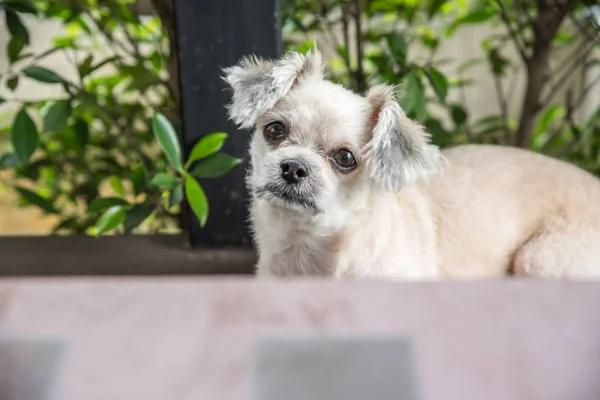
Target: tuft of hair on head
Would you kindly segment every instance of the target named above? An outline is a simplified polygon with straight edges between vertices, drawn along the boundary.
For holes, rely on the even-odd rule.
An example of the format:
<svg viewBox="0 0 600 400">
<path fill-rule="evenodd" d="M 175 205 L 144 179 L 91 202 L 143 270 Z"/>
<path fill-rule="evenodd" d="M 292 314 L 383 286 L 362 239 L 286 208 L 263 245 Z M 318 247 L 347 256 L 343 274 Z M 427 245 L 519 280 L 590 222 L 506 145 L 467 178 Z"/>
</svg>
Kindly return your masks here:
<svg viewBox="0 0 600 400">
<path fill-rule="evenodd" d="M 296 52 L 289 52 L 277 60 L 266 60 L 253 55 L 243 58 L 238 65 L 223 69 L 224 74 L 222 78 L 233 91 L 232 100 L 227 106 L 229 119 L 245 130 L 254 127 L 259 117 L 273 108 L 279 100 L 285 96 L 293 86 L 303 79 L 318 78 L 323 78 L 324 70 L 321 54 L 315 47 L 314 51 L 309 50 L 306 55 Z"/>
<path fill-rule="evenodd" d="M 443 164 L 443 158 L 438 147 L 432 144 L 430 135 L 420 124 L 408 118 L 398 103 L 395 94 L 397 87 L 381 84 L 370 89 L 366 96 L 371 107 L 372 117 L 372 130 L 370 139 L 364 149 L 368 179 L 379 188 L 385 191 L 398 191 L 408 185 L 412 184 L 419 179 L 425 179 L 432 174 L 440 172 Z"/>
</svg>

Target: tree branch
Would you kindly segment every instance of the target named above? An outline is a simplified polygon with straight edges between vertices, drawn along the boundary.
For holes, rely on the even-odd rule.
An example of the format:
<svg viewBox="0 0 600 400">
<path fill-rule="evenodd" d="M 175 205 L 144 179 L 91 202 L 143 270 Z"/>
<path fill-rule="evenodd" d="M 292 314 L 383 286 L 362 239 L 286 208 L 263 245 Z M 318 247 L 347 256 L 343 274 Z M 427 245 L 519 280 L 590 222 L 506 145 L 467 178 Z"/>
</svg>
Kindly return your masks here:
<svg viewBox="0 0 600 400">
<path fill-rule="evenodd" d="M 526 52 L 524 47 L 520 41 L 515 30 L 514 29 L 509 19 L 508 14 L 506 9 L 502 3 L 502 0 L 495 0 L 496 4 L 500 7 L 500 16 L 504 23 L 507 29 L 512 41 L 520 56 L 523 62 L 527 63 L 529 58 Z"/>
<path fill-rule="evenodd" d="M 543 89 L 545 85 L 550 62 L 550 54 L 552 42 L 566 16 L 573 8 L 576 0 L 565 0 L 560 2 L 549 0 L 537 0 L 537 16 L 533 25 L 533 39 L 532 52 L 526 62 L 527 72 L 527 83 L 524 95 L 522 109 L 518 127 L 515 137 L 515 145 L 525 148 L 530 147 L 535 121 L 539 112 L 542 108 L 541 98 Z"/>
<path fill-rule="evenodd" d="M 342 24 L 342 31 L 344 39 L 345 53 L 340 54 L 346 68 L 347 68 L 349 76 L 354 76 L 349 57 L 349 52 L 350 44 L 348 28 L 348 17 L 346 12 L 344 3 L 341 4 L 342 18 L 341 20 Z M 321 13 L 317 14 L 317 17 L 323 27 L 325 32 L 328 37 L 331 44 L 339 53 L 341 45 L 335 35 L 335 29 L 331 22 L 327 17 L 327 10 L 321 10 Z"/>
<path fill-rule="evenodd" d="M 585 101 L 589 93 L 593 88 L 595 86 L 600 83 L 600 74 L 599 74 L 593 79 L 584 87 L 579 96 L 571 106 L 573 111 L 576 111 Z"/>
<path fill-rule="evenodd" d="M 592 33 L 588 32 L 587 28 L 573 15 L 572 16 L 571 14 L 570 19 L 584 35 L 588 40 L 596 44 L 596 45 L 600 45 L 600 27 L 597 26 L 594 21 L 590 21 L 590 22 L 594 27 L 594 28 L 598 29 L 597 35 L 593 35 Z"/>
<path fill-rule="evenodd" d="M 546 97 L 541 100 L 541 106 L 544 107 L 548 105 L 555 97 L 561 88 L 569 81 L 569 77 L 573 74 L 573 70 L 575 69 L 585 62 L 594 46 L 593 44 L 576 57 L 571 57 L 571 61 L 568 66 L 554 81 L 554 82 L 548 91 Z M 569 61 L 567 58 L 565 61 Z"/>
<path fill-rule="evenodd" d="M 582 40 L 578 46 L 569 55 L 565 57 L 562 61 L 552 73 L 557 74 L 565 71 L 566 70 L 571 70 L 573 66 L 573 63 L 576 63 L 576 61 L 594 47 L 593 43 L 586 42 L 586 40 Z"/>
<path fill-rule="evenodd" d="M 534 22 L 534 19 L 530 12 L 529 13 L 528 7 L 531 4 L 525 4 L 523 0 L 515 0 L 515 3 L 521 13 L 524 15 L 528 25 L 532 26 Z"/>
<path fill-rule="evenodd" d="M 362 9 L 361 5 L 360 0 L 354 0 L 354 14 L 356 34 L 357 65 L 356 74 L 355 73 L 357 88 L 360 93 L 364 93 L 366 91 L 367 87 L 366 79 L 363 67 L 364 44 L 362 34 Z"/>
<path fill-rule="evenodd" d="M 518 73 L 519 69 L 517 66 L 513 66 L 512 69 L 512 73 L 508 91 L 507 98 L 508 102 L 512 102 L 518 86 Z"/>
<path fill-rule="evenodd" d="M 501 80 L 501 79 L 497 74 L 493 74 L 493 78 L 494 82 L 497 101 L 501 112 L 502 118 L 504 122 L 504 129 L 505 139 L 507 143 L 510 142 L 511 136 L 511 131 L 509 127 L 509 113 L 507 100 Z"/>
<path fill-rule="evenodd" d="M 348 8 L 347 10 L 348 5 L 345 3 L 341 4 L 342 17 L 342 21 L 343 39 L 345 48 L 345 52 L 342 56 L 347 67 L 349 74 L 352 75 L 352 69 L 349 57 L 350 41 L 349 29 Z"/>
</svg>

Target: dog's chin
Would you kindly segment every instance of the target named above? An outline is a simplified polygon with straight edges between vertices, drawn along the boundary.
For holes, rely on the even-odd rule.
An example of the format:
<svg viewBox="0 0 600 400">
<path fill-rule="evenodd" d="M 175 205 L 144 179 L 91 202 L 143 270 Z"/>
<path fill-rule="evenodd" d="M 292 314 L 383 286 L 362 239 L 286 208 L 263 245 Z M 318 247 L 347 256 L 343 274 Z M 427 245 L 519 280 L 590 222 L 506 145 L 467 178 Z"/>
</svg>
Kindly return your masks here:
<svg viewBox="0 0 600 400">
<path fill-rule="evenodd" d="M 317 211 L 302 204 L 301 204 L 279 197 L 270 197 L 272 198 L 265 199 L 271 207 L 283 211 L 289 212 L 299 216 L 306 215 L 315 215 Z"/>
<path fill-rule="evenodd" d="M 257 198 L 265 201 L 272 207 L 284 211 L 292 213 L 299 216 L 306 215 L 314 216 L 321 212 L 315 201 L 300 194 L 283 190 L 279 187 L 275 188 L 268 185 L 257 189 L 255 193 Z"/>
</svg>

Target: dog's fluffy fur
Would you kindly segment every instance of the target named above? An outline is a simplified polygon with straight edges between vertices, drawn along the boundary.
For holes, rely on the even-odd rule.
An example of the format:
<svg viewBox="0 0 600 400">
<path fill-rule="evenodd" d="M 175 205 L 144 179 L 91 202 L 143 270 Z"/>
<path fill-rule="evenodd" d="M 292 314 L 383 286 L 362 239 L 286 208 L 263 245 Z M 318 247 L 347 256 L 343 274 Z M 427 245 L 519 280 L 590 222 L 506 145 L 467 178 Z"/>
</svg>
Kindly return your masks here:
<svg viewBox="0 0 600 400">
<path fill-rule="evenodd" d="M 440 152 L 420 125 L 407 118 L 395 99 L 395 88 L 387 85 L 375 86 L 364 97 L 326 80 L 320 54 L 316 51 L 303 55 L 291 52 L 276 61 L 250 57 L 225 70 L 224 79 L 232 89 L 232 101 L 228 109 L 230 118 L 241 127 L 255 129 L 250 148 L 251 164 L 246 181 L 252 194 L 251 220 L 259 257 L 257 274 L 278 276 L 317 275 L 341 278 L 372 277 L 419 279 L 500 277 L 512 274 L 545 277 L 595 277 L 600 275 L 600 180 L 572 165 L 531 152 L 507 147 L 476 145 L 459 146 Z M 311 173 L 294 186 L 282 180 L 280 162 L 290 158 L 301 160 Z M 333 164 L 332 155 L 340 148 L 350 149 L 359 164 L 353 172 L 343 173 Z M 276 143 L 268 140 L 263 133 L 265 125 L 279 120 L 286 128 L 287 137 Z"/>
</svg>

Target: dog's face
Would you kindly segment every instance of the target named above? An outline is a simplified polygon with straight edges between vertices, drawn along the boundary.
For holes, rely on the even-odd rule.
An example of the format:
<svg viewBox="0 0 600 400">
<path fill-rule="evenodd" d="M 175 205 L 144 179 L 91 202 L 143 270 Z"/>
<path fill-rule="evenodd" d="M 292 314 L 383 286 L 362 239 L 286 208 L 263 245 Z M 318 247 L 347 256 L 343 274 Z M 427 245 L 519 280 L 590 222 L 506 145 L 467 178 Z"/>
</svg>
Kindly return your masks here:
<svg viewBox="0 0 600 400">
<path fill-rule="evenodd" d="M 369 111 L 363 98 L 327 81 L 311 80 L 295 87 L 271 109 L 258 118 L 256 131 L 251 144 L 252 170 L 250 181 L 257 198 L 267 199 L 274 206 L 312 215 L 326 214 L 333 209 L 344 209 L 347 202 L 353 199 L 350 193 L 360 191 L 361 175 L 364 160 L 362 150 L 366 142 L 365 132 Z"/>
<path fill-rule="evenodd" d="M 406 118 L 394 97 L 394 88 L 383 85 L 375 87 L 364 97 L 324 79 L 320 53 L 307 54 L 289 53 L 278 61 L 265 61 L 255 58 L 245 59 L 237 66 L 226 69 L 225 79 L 233 89 L 233 100 L 229 108 L 230 118 L 243 128 L 255 128 L 251 146 L 252 169 L 248 181 L 255 198 L 265 200 L 275 207 L 284 209 L 297 215 L 318 216 L 337 214 L 351 208 L 352 203 L 362 203 L 368 191 L 394 191 L 439 168 L 440 157 L 438 148 L 429 144 L 429 137 L 420 126 Z"/>
</svg>

